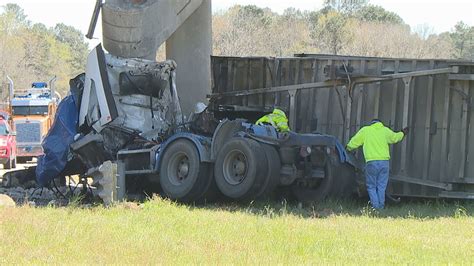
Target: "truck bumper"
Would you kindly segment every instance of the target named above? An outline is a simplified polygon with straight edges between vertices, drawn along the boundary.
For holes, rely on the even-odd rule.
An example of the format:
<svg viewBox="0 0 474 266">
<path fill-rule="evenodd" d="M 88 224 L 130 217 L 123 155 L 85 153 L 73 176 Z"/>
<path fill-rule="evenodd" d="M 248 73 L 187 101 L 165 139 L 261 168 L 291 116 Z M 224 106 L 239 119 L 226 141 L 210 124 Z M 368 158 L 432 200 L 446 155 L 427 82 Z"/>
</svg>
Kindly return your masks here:
<svg viewBox="0 0 474 266">
<path fill-rule="evenodd" d="M 0 164 L 4 164 L 7 163 L 11 156 L 11 155 L 10 151 L 8 147 L 3 146 L 1 147 L 0 148 Z"/>
<path fill-rule="evenodd" d="M 17 145 L 17 157 L 35 157 L 39 156 L 43 154 L 43 150 L 41 145 Z"/>
</svg>

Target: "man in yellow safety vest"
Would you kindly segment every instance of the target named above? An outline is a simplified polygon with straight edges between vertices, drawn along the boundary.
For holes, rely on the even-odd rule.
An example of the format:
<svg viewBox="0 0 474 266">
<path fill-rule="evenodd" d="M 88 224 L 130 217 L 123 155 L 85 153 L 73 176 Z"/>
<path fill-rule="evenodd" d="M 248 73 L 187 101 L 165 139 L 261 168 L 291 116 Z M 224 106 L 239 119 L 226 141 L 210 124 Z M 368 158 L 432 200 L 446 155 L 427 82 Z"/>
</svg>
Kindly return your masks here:
<svg viewBox="0 0 474 266">
<path fill-rule="evenodd" d="M 366 185 L 370 200 L 372 206 L 377 209 L 383 209 L 385 201 L 385 191 L 388 183 L 389 171 L 389 165 L 390 155 L 389 144 L 394 144 L 402 141 L 409 131 L 408 127 L 404 128 L 401 132 L 394 132 L 389 128 L 384 126 L 382 122 L 377 119 L 373 119 L 370 125 L 362 128 L 354 135 L 347 145 L 347 151 L 353 151 L 363 145 L 363 151 L 366 162 L 365 172 L 366 180 Z"/>
<path fill-rule="evenodd" d="M 290 129 L 288 125 L 288 119 L 285 113 L 281 110 L 277 108 L 275 108 L 272 113 L 264 116 L 257 120 L 256 125 L 270 124 L 271 125 L 280 132 L 288 132 L 291 130 Z"/>
</svg>

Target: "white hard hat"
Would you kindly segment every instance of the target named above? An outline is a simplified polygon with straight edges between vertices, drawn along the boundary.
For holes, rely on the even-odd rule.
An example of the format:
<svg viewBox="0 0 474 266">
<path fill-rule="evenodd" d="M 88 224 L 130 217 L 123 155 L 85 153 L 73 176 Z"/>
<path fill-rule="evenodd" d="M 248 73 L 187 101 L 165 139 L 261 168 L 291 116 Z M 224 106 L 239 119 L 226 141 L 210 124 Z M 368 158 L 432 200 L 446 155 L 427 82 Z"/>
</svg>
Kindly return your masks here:
<svg viewBox="0 0 474 266">
<path fill-rule="evenodd" d="M 195 107 L 194 112 L 194 113 L 198 114 L 204 112 L 207 107 L 204 103 L 200 102 L 198 102 Z"/>
</svg>

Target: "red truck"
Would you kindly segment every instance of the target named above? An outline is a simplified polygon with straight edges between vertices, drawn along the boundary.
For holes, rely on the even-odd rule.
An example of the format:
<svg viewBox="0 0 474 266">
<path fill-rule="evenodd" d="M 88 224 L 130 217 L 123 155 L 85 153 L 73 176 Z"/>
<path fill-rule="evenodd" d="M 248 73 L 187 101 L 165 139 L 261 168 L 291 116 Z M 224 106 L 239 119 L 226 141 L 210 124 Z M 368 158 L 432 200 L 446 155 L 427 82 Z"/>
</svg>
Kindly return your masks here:
<svg viewBox="0 0 474 266">
<path fill-rule="evenodd" d="M 0 111 L 0 164 L 4 164 L 4 169 L 11 169 L 16 167 L 16 133 L 12 131 L 10 126 L 8 122 L 9 117 L 5 117 L 5 115 L 9 115 L 5 112 Z"/>
</svg>

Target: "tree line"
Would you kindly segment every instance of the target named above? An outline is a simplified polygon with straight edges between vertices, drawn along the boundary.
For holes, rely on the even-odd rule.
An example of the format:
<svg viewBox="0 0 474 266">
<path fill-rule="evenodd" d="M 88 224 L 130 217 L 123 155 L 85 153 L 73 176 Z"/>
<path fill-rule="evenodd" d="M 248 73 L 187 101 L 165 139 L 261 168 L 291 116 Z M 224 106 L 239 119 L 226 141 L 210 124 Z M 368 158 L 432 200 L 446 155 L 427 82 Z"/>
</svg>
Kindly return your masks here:
<svg viewBox="0 0 474 266">
<path fill-rule="evenodd" d="M 50 28 L 41 23 L 33 23 L 29 20 L 21 7 L 15 4 L 6 4 L 0 14 L 0 86 L 2 89 L 2 95 L 5 100 L 6 94 L 6 75 L 10 76 L 15 84 L 15 89 L 22 90 L 28 89 L 34 81 L 47 81 L 57 75 L 57 81 L 56 86 L 63 97 L 67 92 L 69 87 L 68 83 L 71 78 L 78 74 L 83 73 L 89 48 L 83 34 L 78 30 L 73 27 L 60 23 Z"/>
<path fill-rule="evenodd" d="M 291 8 L 286 9 L 281 15 L 267 8 L 260 8 L 253 5 L 242 6 L 238 5 L 213 15 L 214 55 L 251 56 L 290 56 L 297 53 L 319 53 L 364 56 L 411 58 L 456 59 L 474 60 L 474 27 L 461 22 L 457 23 L 451 32 L 446 32 L 439 34 L 434 34 L 433 29 L 426 25 L 419 26 L 414 29 L 407 25 L 400 16 L 379 6 L 372 5 L 366 0 L 351 1 L 343 0 L 326 0 L 323 9 L 315 11 L 302 11 Z"/>
</svg>

